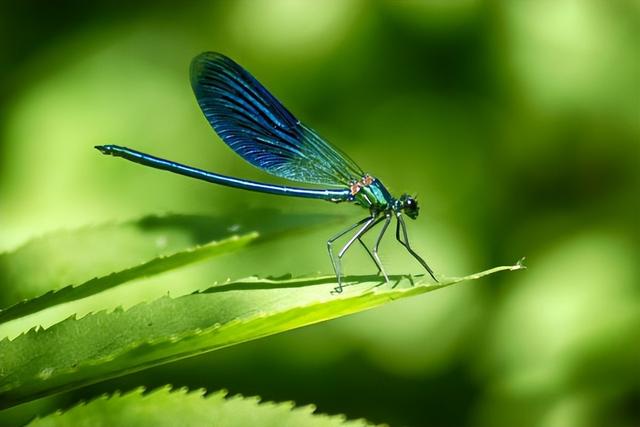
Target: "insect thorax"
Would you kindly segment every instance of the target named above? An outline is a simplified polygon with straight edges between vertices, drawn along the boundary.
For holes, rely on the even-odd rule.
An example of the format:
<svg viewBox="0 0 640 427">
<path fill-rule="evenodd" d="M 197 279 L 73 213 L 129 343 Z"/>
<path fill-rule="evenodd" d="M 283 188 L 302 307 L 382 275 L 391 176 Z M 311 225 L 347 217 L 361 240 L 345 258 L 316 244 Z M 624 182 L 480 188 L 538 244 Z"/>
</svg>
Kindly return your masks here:
<svg viewBox="0 0 640 427">
<path fill-rule="evenodd" d="M 394 199 L 382 183 L 377 179 L 369 175 L 365 175 L 361 180 L 351 183 L 350 188 L 352 199 L 355 203 L 364 207 L 378 211 L 383 211 L 388 209 L 393 205 Z"/>
</svg>

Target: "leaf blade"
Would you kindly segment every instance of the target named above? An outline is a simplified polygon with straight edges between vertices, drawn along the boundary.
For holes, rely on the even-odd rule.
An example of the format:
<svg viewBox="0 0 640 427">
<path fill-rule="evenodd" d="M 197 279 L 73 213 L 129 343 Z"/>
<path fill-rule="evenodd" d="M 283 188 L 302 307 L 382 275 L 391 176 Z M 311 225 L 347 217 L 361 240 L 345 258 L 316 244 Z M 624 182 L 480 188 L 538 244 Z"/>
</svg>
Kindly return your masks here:
<svg viewBox="0 0 640 427">
<path fill-rule="evenodd" d="M 215 425 L 234 427 L 254 426 L 259 418 L 261 426 L 298 426 L 302 425 L 312 427 L 362 427 L 374 425 L 360 419 L 348 421 L 342 416 L 332 416 L 315 413 L 315 408 L 310 405 L 296 408 L 293 402 L 274 403 L 270 402 L 261 402 L 258 397 L 227 396 L 226 390 L 204 395 L 204 390 L 189 391 L 184 389 L 171 390 L 168 386 L 146 393 L 140 388 L 124 394 L 103 395 L 85 404 L 78 405 L 63 413 L 55 413 L 32 421 L 28 425 L 32 427 L 57 426 L 94 425 L 97 421 L 102 425 L 139 425 L 172 426 L 179 420 L 181 426 L 194 426 L 211 425 L 215 419 Z"/>
<path fill-rule="evenodd" d="M 262 209 L 248 210 L 233 217 L 205 215 L 184 215 L 180 214 L 152 215 L 122 223 L 110 223 L 73 230 L 57 232 L 32 240 L 14 251 L 0 254 L 0 324 L 54 305 L 89 296 L 132 279 L 152 275 L 188 264 L 217 254 L 205 245 L 231 238 L 235 235 L 245 236 L 257 232 L 256 238 L 246 244 L 265 242 L 297 229 L 308 229 L 314 226 L 338 220 L 337 216 L 283 214 L 275 210 Z M 233 242 L 227 242 L 229 250 L 234 246 Z M 194 248 L 200 250 L 193 254 L 189 254 Z M 113 272 L 119 272 L 115 276 L 109 277 Z"/>
<path fill-rule="evenodd" d="M 201 245 L 168 255 L 158 257 L 136 266 L 112 273 L 108 275 L 94 278 L 77 286 L 70 285 L 58 290 L 51 291 L 32 299 L 21 301 L 0 311 L 0 324 L 37 312 L 46 308 L 91 296 L 132 280 L 139 278 L 147 277 L 167 271 L 214 256 L 234 251 L 252 243 L 260 236 L 256 231 L 245 235 L 236 235 L 220 241 L 214 241 L 207 244 Z"/>
<path fill-rule="evenodd" d="M 377 287 L 377 278 L 370 276 L 346 278 L 353 284 L 341 297 L 333 297 L 328 292 L 335 284 L 335 278 L 327 277 L 279 280 L 251 278 L 211 288 L 206 291 L 173 299 L 166 297 L 121 311 L 95 313 L 80 319 L 70 318 L 46 330 L 33 330 L 14 339 L 0 341 L 0 360 L 4 360 L 0 370 L 0 406 L 10 406 L 39 397 L 68 390 L 99 381 L 247 341 L 369 309 L 397 299 L 418 295 L 468 280 L 474 280 L 499 271 L 523 269 L 519 263 L 513 266 L 498 267 L 481 273 L 460 278 L 443 279 L 439 284 L 430 284 L 423 278 L 413 286 L 408 278 L 394 277 L 399 280 L 397 288 Z"/>
</svg>

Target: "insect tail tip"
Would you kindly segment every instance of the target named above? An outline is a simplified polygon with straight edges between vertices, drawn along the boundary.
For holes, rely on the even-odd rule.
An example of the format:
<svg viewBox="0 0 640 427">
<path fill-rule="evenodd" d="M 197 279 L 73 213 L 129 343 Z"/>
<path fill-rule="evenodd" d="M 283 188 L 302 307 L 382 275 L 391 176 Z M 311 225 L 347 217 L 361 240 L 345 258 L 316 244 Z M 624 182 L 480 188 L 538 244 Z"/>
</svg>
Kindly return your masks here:
<svg viewBox="0 0 640 427">
<path fill-rule="evenodd" d="M 107 145 L 98 145 L 93 148 L 95 148 L 103 154 L 107 155 L 112 154 L 112 151 L 111 146 Z"/>
</svg>

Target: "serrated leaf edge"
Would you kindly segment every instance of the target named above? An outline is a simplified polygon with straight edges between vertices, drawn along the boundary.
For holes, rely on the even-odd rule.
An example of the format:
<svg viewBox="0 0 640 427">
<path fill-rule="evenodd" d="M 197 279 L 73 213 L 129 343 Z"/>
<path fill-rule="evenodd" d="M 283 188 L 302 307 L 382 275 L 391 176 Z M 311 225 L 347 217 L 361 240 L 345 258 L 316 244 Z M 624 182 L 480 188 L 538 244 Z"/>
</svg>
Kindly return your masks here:
<svg viewBox="0 0 640 427">
<path fill-rule="evenodd" d="M 223 331 L 240 325 L 244 326 L 278 314 L 284 316 L 288 313 L 298 310 L 304 310 L 319 304 L 342 302 L 359 299 L 365 299 L 372 295 L 386 297 L 389 302 L 400 298 L 424 293 L 453 285 L 462 281 L 478 279 L 497 272 L 524 269 L 518 264 L 508 266 L 501 266 L 462 277 L 443 278 L 438 284 L 427 283 L 427 277 L 415 283 L 413 287 L 398 289 L 380 289 L 376 287 L 360 293 L 351 295 L 347 293 L 331 299 L 316 299 L 305 304 L 280 311 L 260 312 L 249 317 L 236 319 L 223 324 L 217 323 L 207 328 L 200 328 L 156 339 L 135 341 L 113 353 L 107 356 L 82 362 L 72 367 L 48 373 L 47 379 L 51 379 L 54 375 L 59 376 L 72 374 L 83 368 L 95 366 L 110 362 L 142 346 L 154 347 L 167 343 L 177 343 L 191 338 Z M 89 313 L 81 318 L 102 315 L 107 315 L 112 311 L 120 310 L 125 312 L 141 306 L 151 304 L 162 299 L 190 298 L 193 294 L 176 297 L 165 296 L 153 301 L 146 301 L 131 307 L 125 310 L 121 307 L 111 310 L 103 310 L 93 313 Z M 78 320 L 75 314 L 47 329 L 35 327 L 11 340 L 7 338 L 0 340 L 0 344 L 8 345 L 7 341 L 11 342 L 21 339 L 30 334 L 38 334 L 45 330 L 54 328 L 64 322 Z M 373 308 L 383 304 L 385 300 L 380 300 L 371 306 L 353 311 L 344 313 L 340 312 L 335 315 L 318 320 L 297 325 L 294 329 L 318 323 Z M 192 354 L 200 354 L 272 335 L 281 332 L 277 330 L 266 334 L 260 334 L 247 339 L 230 342 L 229 344 L 195 352 Z M 36 375 L 26 379 L 12 382 L 0 387 L 0 392 L 6 392 L 32 380 L 43 380 Z M 186 356 L 181 357 L 177 355 L 171 361 L 178 360 Z M 264 280 L 268 282 L 273 282 L 272 278 Z M 134 368 L 130 372 L 140 370 Z M 243 281 L 239 280 L 230 283 Z"/>
<path fill-rule="evenodd" d="M 209 393 L 205 388 L 190 389 L 187 387 L 175 387 L 171 384 L 167 384 L 150 390 L 143 386 L 140 386 L 127 392 L 123 393 L 119 390 L 109 393 L 105 393 L 87 401 L 83 400 L 65 410 L 58 410 L 43 417 L 36 416 L 28 425 L 37 421 L 52 417 L 60 417 L 75 409 L 88 406 L 96 402 L 136 396 L 142 399 L 149 399 L 162 394 L 179 397 L 196 397 L 206 401 L 218 398 L 228 401 L 243 400 L 256 405 L 256 407 L 269 407 L 276 408 L 281 407 L 292 412 L 300 412 L 315 417 L 335 420 L 344 423 L 350 423 L 361 422 L 371 426 L 376 426 L 383 427 L 387 425 L 374 424 L 363 418 L 349 419 L 345 414 L 328 414 L 317 411 L 316 405 L 310 404 L 299 406 L 293 400 L 279 402 L 264 400 L 259 396 L 247 396 L 240 394 L 230 395 L 228 390 L 222 389 L 215 391 Z"/>
<path fill-rule="evenodd" d="M 236 234 L 224 239 L 211 241 L 204 244 L 192 246 L 186 249 L 163 255 L 156 257 L 127 268 L 108 274 L 104 276 L 94 277 L 78 285 L 69 285 L 59 289 L 49 291 L 34 298 L 28 299 L 24 299 L 12 305 L 0 310 L 0 324 L 64 303 L 74 301 L 77 299 L 72 299 L 68 301 L 57 302 L 54 304 L 16 316 L 11 316 L 12 313 L 28 305 L 36 303 L 44 299 L 55 298 L 62 294 L 76 291 L 80 288 L 93 285 L 102 281 L 107 281 L 117 275 L 124 275 L 137 269 L 141 269 L 149 266 L 155 263 L 162 262 L 175 257 L 180 256 L 187 255 L 240 242 L 243 246 L 251 243 L 261 236 L 256 230 L 248 233 L 240 235 Z M 151 276 L 148 274 L 144 274 L 130 279 L 125 280 L 116 286 L 126 283 L 132 280 Z M 104 290 L 100 290 L 81 297 L 80 298 L 86 298 Z"/>
</svg>

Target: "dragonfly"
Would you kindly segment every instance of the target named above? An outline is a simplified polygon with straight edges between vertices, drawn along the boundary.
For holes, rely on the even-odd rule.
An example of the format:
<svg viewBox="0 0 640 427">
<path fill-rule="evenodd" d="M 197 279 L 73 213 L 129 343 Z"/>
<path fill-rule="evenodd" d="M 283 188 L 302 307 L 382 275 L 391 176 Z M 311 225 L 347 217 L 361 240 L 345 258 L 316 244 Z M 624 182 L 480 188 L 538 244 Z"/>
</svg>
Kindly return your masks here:
<svg viewBox="0 0 640 427">
<path fill-rule="evenodd" d="M 198 103 L 207 120 L 218 135 L 229 147 L 250 164 L 274 176 L 301 183 L 318 185 L 325 188 L 310 188 L 272 184 L 222 175 L 160 158 L 125 147 L 114 145 L 103 145 L 94 147 L 104 154 L 119 157 L 136 163 L 217 184 L 240 189 L 285 196 L 323 200 L 335 203 L 353 203 L 368 210 L 366 217 L 331 237 L 327 242 L 327 249 L 337 280 L 333 293 L 342 293 L 344 278 L 341 259 L 357 240 L 389 284 L 389 278 L 379 256 L 379 246 L 392 220 L 396 219 L 396 239 L 414 257 L 437 283 L 433 269 L 411 247 L 403 215 L 415 220 L 419 213 L 419 206 L 415 197 L 405 194 L 394 198 L 379 179 L 365 172 L 346 154 L 319 136 L 317 132 L 297 119 L 260 83 L 246 70 L 227 56 L 213 52 L 204 52 L 193 59 L 190 66 L 190 79 L 192 88 Z M 381 228 L 371 249 L 362 241 L 363 236 L 382 222 Z M 351 232 L 354 232 L 337 253 L 334 249 L 334 242 Z"/>
</svg>

